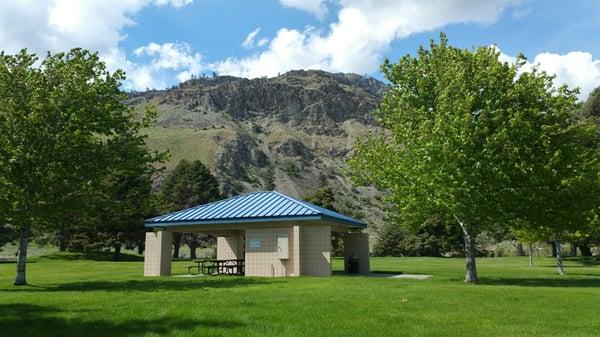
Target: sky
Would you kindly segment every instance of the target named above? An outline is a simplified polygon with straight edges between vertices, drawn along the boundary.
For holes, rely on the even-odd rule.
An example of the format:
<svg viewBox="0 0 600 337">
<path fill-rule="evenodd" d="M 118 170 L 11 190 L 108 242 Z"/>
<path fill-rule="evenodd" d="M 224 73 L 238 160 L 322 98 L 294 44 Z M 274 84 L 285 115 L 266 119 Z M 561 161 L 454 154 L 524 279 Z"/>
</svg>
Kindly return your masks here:
<svg viewBox="0 0 600 337">
<path fill-rule="evenodd" d="M 292 69 L 321 69 L 333 72 L 352 72 L 382 79 L 379 67 L 385 58 L 395 61 L 407 54 L 414 54 L 418 47 L 446 32 L 450 44 L 465 48 L 494 45 L 500 50 L 502 60 L 511 62 L 521 52 L 529 59 L 526 69 L 536 66 L 556 76 L 556 83 L 581 88 L 580 98 L 585 99 L 590 91 L 600 84 L 600 1 L 593 0 L 293 0 L 4 0 L 0 2 L 0 50 L 13 54 L 24 48 L 41 55 L 80 47 L 97 51 L 110 70 L 123 69 L 127 74 L 124 90 L 162 89 L 203 74 L 231 75 L 250 78 L 276 76 Z"/>
</svg>

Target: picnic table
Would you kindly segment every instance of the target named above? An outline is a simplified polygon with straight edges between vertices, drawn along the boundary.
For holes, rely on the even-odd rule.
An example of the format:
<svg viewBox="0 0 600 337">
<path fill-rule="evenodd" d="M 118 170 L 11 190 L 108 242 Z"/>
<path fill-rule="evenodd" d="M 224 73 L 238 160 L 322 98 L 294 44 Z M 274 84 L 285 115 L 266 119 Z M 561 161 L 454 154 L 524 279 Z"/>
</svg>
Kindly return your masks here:
<svg viewBox="0 0 600 337">
<path fill-rule="evenodd" d="M 192 261 L 197 265 L 188 266 L 188 273 L 192 275 L 192 270 L 196 269 L 196 274 L 209 275 L 236 275 L 243 276 L 244 274 L 245 265 L 244 264 L 245 260 L 241 259 L 218 260 L 214 259 L 204 259 Z"/>
</svg>

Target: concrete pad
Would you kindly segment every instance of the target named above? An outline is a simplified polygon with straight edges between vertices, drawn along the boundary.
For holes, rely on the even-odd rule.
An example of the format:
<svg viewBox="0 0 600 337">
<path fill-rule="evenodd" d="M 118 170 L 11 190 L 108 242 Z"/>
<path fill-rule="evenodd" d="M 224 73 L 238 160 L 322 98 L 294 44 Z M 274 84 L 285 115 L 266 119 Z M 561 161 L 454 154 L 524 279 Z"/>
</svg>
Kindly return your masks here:
<svg viewBox="0 0 600 337">
<path fill-rule="evenodd" d="M 185 278 L 192 278 L 206 276 L 202 274 L 183 274 L 181 275 L 175 275 L 172 277 Z"/>
<path fill-rule="evenodd" d="M 403 279 L 422 280 L 426 280 L 430 279 L 434 276 L 432 275 L 418 274 L 384 274 L 372 273 L 367 276 L 370 277 L 387 278 L 396 279 Z"/>
</svg>

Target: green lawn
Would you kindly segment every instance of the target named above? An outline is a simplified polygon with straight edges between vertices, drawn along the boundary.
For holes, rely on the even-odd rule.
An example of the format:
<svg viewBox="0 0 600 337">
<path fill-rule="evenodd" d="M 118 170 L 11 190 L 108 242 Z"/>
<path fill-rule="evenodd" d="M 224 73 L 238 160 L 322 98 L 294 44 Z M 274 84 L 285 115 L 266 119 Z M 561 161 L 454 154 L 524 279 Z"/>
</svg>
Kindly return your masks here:
<svg viewBox="0 0 600 337">
<path fill-rule="evenodd" d="M 556 276 L 552 259 L 536 258 L 537 268 L 527 268 L 527 258 L 491 258 L 478 260 L 478 267 L 482 281 L 477 285 L 463 284 L 463 259 L 423 258 L 372 258 L 373 271 L 434 274 L 432 281 L 418 281 L 344 276 L 338 275 L 328 278 L 284 278 L 280 279 L 227 277 L 174 278 L 142 278 L 143 263 L 139 261 L 115 262 L 81 258 L 71 255 L 54 255 L 32 259 L 28 265 L 28 280 L 32 286 L 18 288 L 11 286 L 15 263 L 0 263 L 0 336 L 62 336 L 387 336 L 598 336 L 600 332 L 600 264 L 591 259 L 567 260 L 566 265 L 567 277 Z M 174 262 L 174 273 L 184 273 L 187 261 Z M 335 260 L 335 269 L 340 269 L 341 261 Z"/>
</svg>

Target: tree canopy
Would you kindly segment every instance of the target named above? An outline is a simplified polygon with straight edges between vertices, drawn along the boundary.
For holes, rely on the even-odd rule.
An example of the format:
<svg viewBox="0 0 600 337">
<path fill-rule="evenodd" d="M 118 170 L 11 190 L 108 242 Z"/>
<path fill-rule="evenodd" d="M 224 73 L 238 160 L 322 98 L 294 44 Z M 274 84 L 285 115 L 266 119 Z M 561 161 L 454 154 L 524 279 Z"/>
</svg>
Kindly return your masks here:
<svg viewBox="0 0 600 337">
<path fill-rule="evenodd" d="M 119 88 L 126 75 L 121 71 L 109 72 L 96 54 L 80 49 L 74 49 L 67 53 L 48 54 L 43 60 L 25 50 L 15 55 L 0 53 L 0 189 L 0 215 L 4 216 L 0 221 L 14 226 L 20 233 L 20 245 L 15 284 L 26 284 L 25 270 L 27 243 L 32 229 L 55 228 L 64 223 L 69 214 L 85 214 L 90 216 L 98 202 L 97 192 L 105 190 L 104 185 L 109 176 L 135 175 L 151 171 L 153 162 L 160 159 L 160 154 L 147 152 L 145 145 L 145 137 L 140 131 L 155 117 L 151 110 L 143 117 L 134 114 L 131 108 L 124 103 L 125 96 Z"/>
<path fill-rule="evenodd" d="M 550 226 L 554 234 L 583 224 L 591 203 L 577 204 L 584 185 L 590 189 L 585 195 L 597 202 L 598 169 L 597 160 L 579 145 L 591 136 L 589 127 L 576 121 L 574 114 L 576 107 L 576 92 L 564 87 L 553 89 L 553 78 L 540 71 L 521 72 L 525 57 L 520 56 L 513 65 L 499 61 L 499 53 L 494 47 L 481 47 L 471 50 L 456 48 L 448 45 L 446 37 L 442 34 L 439 43 L 431 42 L 429 49 L 420 47 L 415 56 L 407 55 L 394 64 L 386 60 L 381 69 L 391 84 L 376 115 L 382 129 L 357 142 L 356 152 L 349 162 L 353 181 L 363 184 L 373 184 L 381 190 L 387 191 L 387 198 L 396 208 L 404 221 L 419 226 L 434 214 L 440 215 L 443 221 L 456 223 L 462 230 L 467 261 L 466 282 L 477 281 L 474 252 L 474 236 L 482 230 L 494 231 L 494 227 L 526 224 L 540 231 Z M 559 219 L 552 219 L 547 214 L 554 214 Z"/>
</svg>

